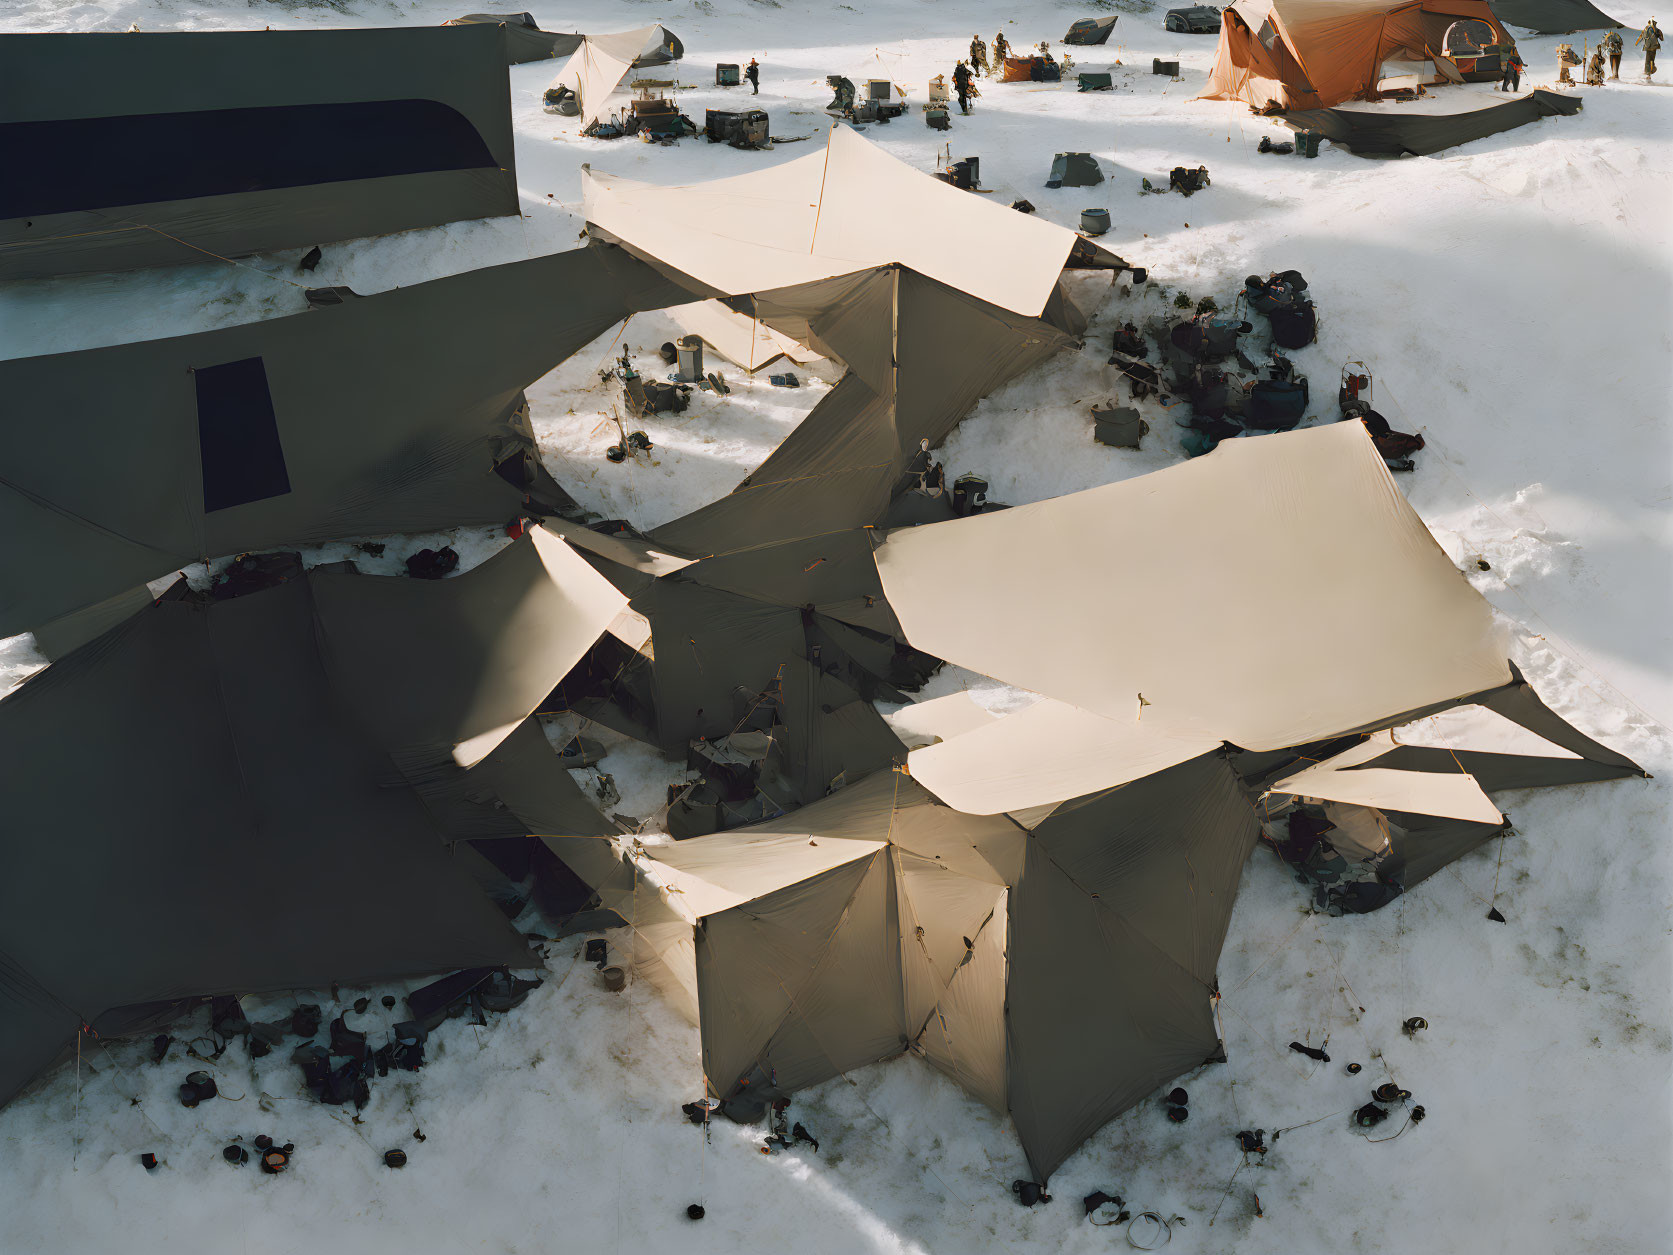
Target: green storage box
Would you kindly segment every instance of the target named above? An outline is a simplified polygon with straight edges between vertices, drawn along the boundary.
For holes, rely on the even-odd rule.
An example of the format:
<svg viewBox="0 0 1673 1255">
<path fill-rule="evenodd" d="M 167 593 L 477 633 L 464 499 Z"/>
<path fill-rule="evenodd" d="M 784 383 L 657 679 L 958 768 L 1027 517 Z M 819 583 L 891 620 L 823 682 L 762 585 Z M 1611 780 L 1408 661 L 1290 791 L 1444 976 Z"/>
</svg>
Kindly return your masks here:
<svg viewBox="0 0 1673 1255">
<path fill-rule="evenodd" d="M 1082 92 L 1106 90 L 1113 90 L 1112 76 L 1106 72 L 1095 72 L 1078 74 L 1078 90 Z"/>
<path fill-rule="evenodd" d="M 1301 130 L 1296 132 L 1295 138 L 1297 154 L 1309 158 L 1314 158 L 1318 156 L 1321 143 L 1326 137 L 1322 132 L 1310 130 Z"/>
</svg>

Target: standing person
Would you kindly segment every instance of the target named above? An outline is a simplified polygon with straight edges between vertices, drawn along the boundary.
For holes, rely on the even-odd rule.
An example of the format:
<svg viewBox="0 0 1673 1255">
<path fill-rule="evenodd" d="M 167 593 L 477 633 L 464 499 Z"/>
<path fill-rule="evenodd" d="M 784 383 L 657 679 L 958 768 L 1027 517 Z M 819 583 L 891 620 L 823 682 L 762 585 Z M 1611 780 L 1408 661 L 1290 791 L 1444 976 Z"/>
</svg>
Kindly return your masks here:
<svg viewBox="0 0 1673 1255">
<path fill-rule="evenodd" d="M 987 53 L 987 47 L 978 36 L 973 36 L 970 47 L 970 64 L 973 71 L 978 76 L 988 70 Z"/>
<path fill-rule="evenodd" d="M 757 60 L 752 57 L 745 71 L 745 76 L 752 86 L 752 94 L 759 94 L 759 66 Z"/>
<path fill-rule="evenodd" d="M 967 64 L 961 61 L 957 65 L 953 73 L 955 90 L 962 114 L 968 115 L 970 111 L 969 103 L 973 92 L 971 72 Z"/>
<path fill-rule="evenodd" d="M 995 75 L 1002 76 L 1005 66 L 1005 61 L 1010 50 L 1010 46 L 1001 30 L 996 36 L 993 46 L 994 59 L 993 64 L 993 71 Z"/>
<path fill-rule="evenodd" d="M 1655 55 L 1662 41 L 1662 35 L 1654 19 L 1650 18 L 1635 42 L 1635 46 L 1642 45 L 1645 50 L 1645 66 L 1644 73 L 1647 78 L 1653 76 L 1656 71 Z"/>
<path fill-rule="evenodd" d="M 1611 30 L 1604 36 L 1603 46 L 1608 56 L 1611 71 L 1610 79 L 1619 79 L 1619 67 L 1623 52 L 1623 40 L 1618 30 Z"/>
<path fill-rule="evenodd" d="M 1512 48 L 1501 53 L 1502 69 L 1502 79 L 1498 90 L 1513 92 L 1519 91 L 1519 81 L 1524 65 L 1516 49 Z"/>
<path fill-rule="evenodd" d="M 1586 74 L 1586 82 L 1588 86 L 1600 86 L 1604 84 L 1604 54 L 1601 44 L 1598 48 L 1594 49 L 1588 62 Z"/>
</svg>

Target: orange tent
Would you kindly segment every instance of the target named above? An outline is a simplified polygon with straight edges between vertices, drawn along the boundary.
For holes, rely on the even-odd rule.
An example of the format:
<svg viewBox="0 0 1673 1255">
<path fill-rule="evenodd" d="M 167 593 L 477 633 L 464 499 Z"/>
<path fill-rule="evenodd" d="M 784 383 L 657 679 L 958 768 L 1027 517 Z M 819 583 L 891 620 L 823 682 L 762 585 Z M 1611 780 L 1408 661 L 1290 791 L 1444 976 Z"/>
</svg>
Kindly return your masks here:
<svg viewBox="0 0 1673 1255">
<path fill-rule="evenodd" d="M 1502 44 L 1514 44 L 1485 0 L 1237 0 L 1223 12 L 1220 40 L 1204 99 L 1242 99 L 1258 110 L 1270 105 L 1282 110 L 1328 108 L 1376 89 L 1384 61 L 1441 60 L 1446 32 L 1453 22 L 1469 18 L 1487 23 Z"/>
</svg>

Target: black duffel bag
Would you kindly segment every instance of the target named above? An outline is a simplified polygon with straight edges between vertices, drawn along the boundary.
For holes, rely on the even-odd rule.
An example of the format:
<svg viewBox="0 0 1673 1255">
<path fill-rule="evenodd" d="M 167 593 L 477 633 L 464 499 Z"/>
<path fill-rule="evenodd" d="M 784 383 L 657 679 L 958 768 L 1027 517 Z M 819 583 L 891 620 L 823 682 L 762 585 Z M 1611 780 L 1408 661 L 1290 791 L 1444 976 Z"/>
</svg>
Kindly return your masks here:
<svg viewBox="0 0 1673 1255">
<path fill-rule="evenodd" d="M 1305 413 L 1309 401 L 1307 381 L 1263 380 L 1254 383 L 1246 399 L 1243 420 L 1246 426 L 1268 431 L 1286 431 L 1295 427 Z"/>
<path fill-rule="evenodd" d="M 1317 325 L 1315 308 L 1311 302 L 1298 302 L 1289 306 L 1272 310 L 1268 315 L 1273 340 L 1281 348 L 1293 350 L 1303 348 L 1316 340 Z"/>
</svg>

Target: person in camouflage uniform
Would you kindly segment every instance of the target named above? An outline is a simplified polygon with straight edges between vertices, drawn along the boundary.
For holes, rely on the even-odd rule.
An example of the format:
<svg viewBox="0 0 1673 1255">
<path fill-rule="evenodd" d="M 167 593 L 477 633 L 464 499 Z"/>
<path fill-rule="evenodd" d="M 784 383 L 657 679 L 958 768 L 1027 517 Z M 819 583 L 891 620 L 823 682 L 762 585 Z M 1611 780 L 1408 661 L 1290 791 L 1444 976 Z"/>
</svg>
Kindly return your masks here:
<svg viewBox="0 0 1673 1255">
<path fill-rule="evenodd" d="M 1591 86 L 1600 86 L 1604 84 L 1604 54 L 1601 45 L 1593 51 L 1587 65 L 1586 76 L 1586 85 Z"/>
<path fill-rule="evenodd" d="M 1010 50 L 1009 44 L 1001 30 L 996 36 L 993 45 L 993 70 L 996 75 L 1003 75 L 1005 60 Z"/>
<path fill-rule="evenodd" d="M 970 111 L 970 99 L 976 94 L 970 69 L 964 62 L 959 62 L 953 73 L 954 88 L 962 115 L 968 115 Z"/>
<path fill-rule="evenodd" d="M 970 47 L 970 65 L 973 73 L 979 76 L 988 70 L 987 50 L 986 46 L 978 36 L 973 36 Z"/>
<path fill-rule="evenodd" d="M 1619 68 L 1623 53 L 1624 43 L 1619 30 L 1610 30 L 1603 38 L 1603 47 L 1608 56 L 1610 67 L 1610 78 L 1619 79 Z"/>
</svg>

